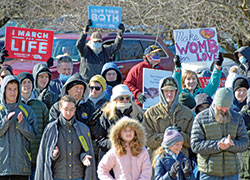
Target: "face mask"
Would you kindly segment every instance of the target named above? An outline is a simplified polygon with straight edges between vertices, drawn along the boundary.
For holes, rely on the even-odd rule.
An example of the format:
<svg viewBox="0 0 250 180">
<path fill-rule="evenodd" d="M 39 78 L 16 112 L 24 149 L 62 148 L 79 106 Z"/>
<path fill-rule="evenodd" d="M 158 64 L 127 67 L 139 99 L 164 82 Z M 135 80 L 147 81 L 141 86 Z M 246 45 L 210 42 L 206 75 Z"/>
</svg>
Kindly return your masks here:
<svg viewBox="0 0 250 180">
<path fill-rule="evenodd" d="M 99 49 L 102 47 L 102 43 L 98 42 L 93 42 L 95 43 L 92 43 L 94 48 Z"/>
<path fill-rule="evenodd" d="M 154 55 L 150 58 L 154 61 L 160 61 L 160 55 Z"/>
<path fill-rule="evenodd" d="M 90 48 L 94 51 L 94 53 L 98 55 L 102 50 L 102 43 L 98 42 L 93 42 L 88 44 Z"/>
<path fill-rule="evenodd" d="M 248 60 L 243 56 L 242 55 L 239 59 L 239 61 L 243 64 Z"/>
<path fill-rule="evenodd" d="M 129 108 L 132 104 L 130 103 L 117 103 L 116 106 L 117 110 L 118 108 L 123 114 L 125 110 Z"/>
<path fill-rule="evenodd" d="M 60 73 L 59 78 L 64 84 L 71 76 L 72 75 L 67 75 L 69 76 L 62 74 L 61 75 Z"/>
</svg>

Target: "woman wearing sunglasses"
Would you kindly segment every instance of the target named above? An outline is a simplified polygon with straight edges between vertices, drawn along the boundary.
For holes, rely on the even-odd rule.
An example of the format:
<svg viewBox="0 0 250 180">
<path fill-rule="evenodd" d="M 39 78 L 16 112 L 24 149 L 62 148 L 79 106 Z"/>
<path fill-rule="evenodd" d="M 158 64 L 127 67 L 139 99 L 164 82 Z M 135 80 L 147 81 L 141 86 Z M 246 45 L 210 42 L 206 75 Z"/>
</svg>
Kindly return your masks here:
<svg viewBox="0 0 250 180">
<path fill-rule="evenodd" d="M 110 127 L 123 117 L 126 116 L 137 120 L 141 122 L 143 117 L 143 112 L 139 106 L 135 104 L 133 100 L 132 99 L 132 94 L 129 90 L 127 86 L 123 84 L 119 84 L 112 89 L 112 95 L 109 103 L 104 106 L 101 110 L 101 112 L 96 124 L 95 129 L 92 136 L 95 138 L 97 144 L 99 149 L 98 158 L 98 162 L 99 162 L 105 153 L 111 148 L 111 144 L 108 138 L 108 134 Z"/>
</svg>

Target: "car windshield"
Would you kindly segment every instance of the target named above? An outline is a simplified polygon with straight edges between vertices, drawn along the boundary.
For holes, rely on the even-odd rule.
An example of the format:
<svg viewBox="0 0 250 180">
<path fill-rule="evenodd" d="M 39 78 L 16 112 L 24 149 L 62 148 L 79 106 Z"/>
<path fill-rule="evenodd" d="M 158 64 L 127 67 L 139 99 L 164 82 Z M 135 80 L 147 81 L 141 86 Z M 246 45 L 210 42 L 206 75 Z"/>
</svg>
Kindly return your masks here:
<svg viewBox="0 0 250 180">
<path fill-rule="evenodd" d="M 76 39 L 54 39 L 53 48 L 53 50 L 52 57 L 58 59 L 62 56 L 66 56 L 64 55 L 70 56 L 73 61 L 74 62 L 78 62 L 80 58 L 76 46 Z"/>
</svg>

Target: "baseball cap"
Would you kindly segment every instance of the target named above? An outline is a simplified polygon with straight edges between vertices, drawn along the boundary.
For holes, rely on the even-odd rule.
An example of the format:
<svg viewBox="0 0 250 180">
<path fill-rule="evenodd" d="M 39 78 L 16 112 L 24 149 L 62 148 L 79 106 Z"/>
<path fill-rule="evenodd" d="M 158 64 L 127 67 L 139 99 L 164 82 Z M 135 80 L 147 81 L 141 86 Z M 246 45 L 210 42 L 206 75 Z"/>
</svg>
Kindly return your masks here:
<svg viewBox="0 0 250 180">
<path fill-rule="evenodd" d="M 150 45 L 152 46 L 147 47 L 144 52 L 144 54 L 145 56 L 149 54 L 154 53 L 161 51 L 163 50 L 158 46 L 154 45 Z"/>
<path fill-rule="evenodd" d="M 102 35 L 98 32 L 93 32 L 90 38 L 92 41 L 102 41 Z"/>
<path fill-rule="evenodd" d="M 172 78 L 167 78 L 163 84 L 162 88 L 160 89 L 165 90 L 177 90 L 177 84 L 176 84 L 174 79 Z"/>
</svg>

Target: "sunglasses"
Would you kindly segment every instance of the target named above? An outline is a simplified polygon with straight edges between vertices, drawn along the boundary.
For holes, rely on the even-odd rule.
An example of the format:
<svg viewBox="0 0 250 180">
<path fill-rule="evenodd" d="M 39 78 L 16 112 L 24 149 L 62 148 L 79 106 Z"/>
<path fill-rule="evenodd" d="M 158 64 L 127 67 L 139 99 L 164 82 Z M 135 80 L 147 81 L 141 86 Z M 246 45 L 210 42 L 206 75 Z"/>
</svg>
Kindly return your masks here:
<svg viewBox="0 0 250 180">
<path fill-rule="evenodd" d="M 95 89 L 97 91 L 101 90 L 102 87 L 98 86 L 90 86 L 91 91 L 92 90 Z"/>
<path fill-rule="evenodd" d="M 125 101 L 130 101 L 132 99 L 128 96 L 126 97 L 120 96 L 116 98 L 120 101 L 127 100 Z"/>
</svg>

